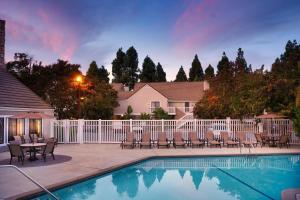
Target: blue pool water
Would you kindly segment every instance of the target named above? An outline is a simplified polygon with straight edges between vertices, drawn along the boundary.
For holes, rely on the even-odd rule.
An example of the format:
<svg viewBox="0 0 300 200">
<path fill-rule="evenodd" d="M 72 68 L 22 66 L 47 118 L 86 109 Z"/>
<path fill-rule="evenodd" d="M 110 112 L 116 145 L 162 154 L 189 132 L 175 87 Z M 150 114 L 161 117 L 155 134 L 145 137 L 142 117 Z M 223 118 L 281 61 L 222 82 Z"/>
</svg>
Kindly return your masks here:
<svg viewBox="0 0 300 200">
<path fill-rule="evenodd" d="M 241 199 L 245 200 L 252 199 L 280 199 L 282 190 L 293 188 L 300 188 L 300 155 L 278 155 L 280 156 L 218 157 L 169 158 L 164 158 L 152 159 L 97 177 L 60 189 L 53 193 L 61 199 L 78 199 L 101 200 L 123 200 L 127 199 L 150 200 L 160 199 L 165 200 L 182 200 L 217 199 L 228 200 Z M 35 199 L 47 199 L 47 196 L 42 196 Z"/>
</svg>

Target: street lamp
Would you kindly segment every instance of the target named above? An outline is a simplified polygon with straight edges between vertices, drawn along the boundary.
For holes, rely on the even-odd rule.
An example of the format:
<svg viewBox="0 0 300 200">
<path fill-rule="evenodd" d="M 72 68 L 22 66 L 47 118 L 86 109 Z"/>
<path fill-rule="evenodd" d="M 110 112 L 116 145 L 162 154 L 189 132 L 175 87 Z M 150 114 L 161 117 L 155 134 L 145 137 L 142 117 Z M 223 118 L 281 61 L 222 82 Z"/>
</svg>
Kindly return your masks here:
<svg viewBox="0 0 300 200">
<path fill-rule="evenodd" d="M 83 79 L 81 75 L 77 75 L 75 78 L 75 83 L 78 83 L 76 84 L 77 86 L 77 118 L 79 119 L 81 116 L 81 104 L 80 106 L 81 100 L 80 92 L 82 81 L 83 83 Z"/>
</svg>

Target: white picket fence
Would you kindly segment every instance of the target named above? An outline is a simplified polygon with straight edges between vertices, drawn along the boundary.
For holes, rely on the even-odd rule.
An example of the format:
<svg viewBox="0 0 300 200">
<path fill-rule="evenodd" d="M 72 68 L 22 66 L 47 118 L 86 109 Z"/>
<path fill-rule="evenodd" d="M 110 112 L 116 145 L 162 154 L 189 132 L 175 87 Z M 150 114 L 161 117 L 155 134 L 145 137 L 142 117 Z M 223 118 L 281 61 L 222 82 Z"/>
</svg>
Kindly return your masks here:
<svg viewBox="0 0 300 200">
<path fill-rule="evenodd" d="M 182 132 L 182 137 L 187 140 L 189 131 L 196 131 L 198 138 L 204 138 L 204 133 L 208 130 L 212 130 L 217 133 L 218 131 L 227 130 L 231 135 L 231 137 L 235 137 L 236 132 L 240 131 L 244 132 L 249 140 L 255 140 L 253 133 L 260 132 L 264 132 L 270 135 L 278 136 L 289 132 L 293 132 L 292 123 L 291 121 L 286 119 L 266 120 L 262 121 L 261 125 L 257 125 L 254 119 L 245 120 L 233 119 L 228 118 L 226 119 L 204 119 L 180 120 L 55 120 L 51 121 L 51 135 L 57 138 L 59 143 L 120 143 L 125 138 L 126 132 L 130 131 L 135 134 L 135 138 L 140 139 L 144 132 L 150 132 L 153 140 L 157 140 L 159 132 L 166 132 L 168 139 L 173 139 L 173 132 Z M 292 133 L 291 143 L 296 144 L 300 144 L 299 138 Z"/>
</svg>

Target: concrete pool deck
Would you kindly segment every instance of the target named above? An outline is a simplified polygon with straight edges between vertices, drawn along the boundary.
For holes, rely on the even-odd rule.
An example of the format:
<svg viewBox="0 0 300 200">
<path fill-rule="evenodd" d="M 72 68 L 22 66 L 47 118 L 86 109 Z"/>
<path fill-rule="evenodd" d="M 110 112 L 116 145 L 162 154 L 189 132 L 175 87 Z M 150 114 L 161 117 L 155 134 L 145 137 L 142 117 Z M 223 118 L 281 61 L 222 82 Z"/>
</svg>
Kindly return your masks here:
<svg viewBox="0 0 300 200">
<path fill-rule="evenodd" d="M 48 188 L 54 188 L 61 185 L 76 181 L 76 180 L 102 173 L 133 162 L 156 156 L 180 156 L 227 155 L 245 155 L 250 153 L 248 148 L 207 148 L 196 148 L 176 149 L 172 148 L 168 149 L 126 149 L 122 150 L 118 144 L 59 144 L 55 150 L 56 161 L 49 156 L 46 163 L 41 160 L 38 160 L 34 162 L 25 161 L 23 166 L 14 159 L 12 164 L 18 166 L 25 172 L 40 183 Z M 39 188 L 29 181 L 15 170 L 6 168 L 7 169 L 0 169 L 0 199 L 14 199 L 37 191 Z M 262 148 L 258 147 L 251 150 L 251 154 L 285 154 L 300 153 L 300 147 L 284 148 L 274 148 L 264 147 Z M 9 164 L 10 157 L 9 152 L 2 152 L 0 155 L 0 165 Z"/>
</svg>

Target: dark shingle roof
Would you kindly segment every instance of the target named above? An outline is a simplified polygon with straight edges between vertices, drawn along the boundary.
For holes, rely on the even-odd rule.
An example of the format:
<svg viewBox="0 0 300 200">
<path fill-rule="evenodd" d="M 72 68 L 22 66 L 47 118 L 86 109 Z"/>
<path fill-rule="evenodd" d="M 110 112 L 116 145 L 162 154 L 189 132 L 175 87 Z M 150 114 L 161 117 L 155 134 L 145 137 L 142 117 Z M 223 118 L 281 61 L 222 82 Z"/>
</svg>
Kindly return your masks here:
<svg viewBox="0 0 300 200">
<path fill-rule="evenodd" d="M 4 67 L 5 66 L 0 66 L 0 107 L 24 108 L 46 109 L 52 109 L 50 105 L 45 102 L 38 96 L 32 91 L 18 80 L 9 73 L 8 73 Z"/>
</svg>

